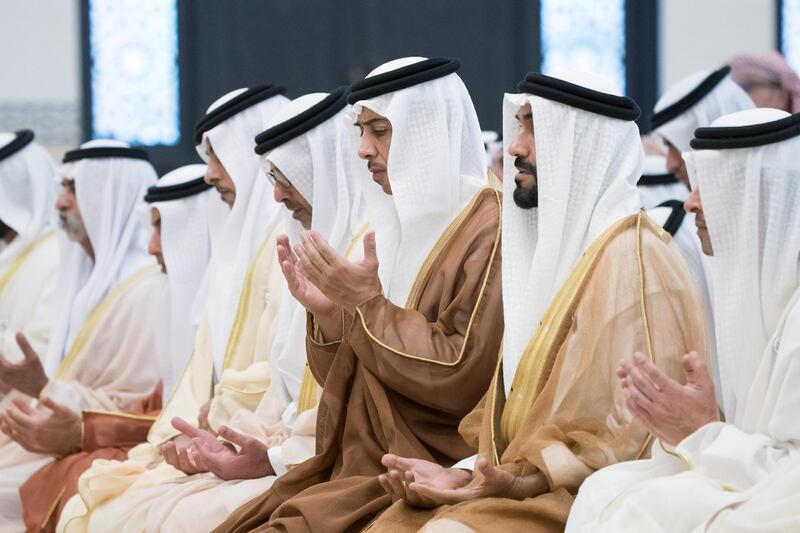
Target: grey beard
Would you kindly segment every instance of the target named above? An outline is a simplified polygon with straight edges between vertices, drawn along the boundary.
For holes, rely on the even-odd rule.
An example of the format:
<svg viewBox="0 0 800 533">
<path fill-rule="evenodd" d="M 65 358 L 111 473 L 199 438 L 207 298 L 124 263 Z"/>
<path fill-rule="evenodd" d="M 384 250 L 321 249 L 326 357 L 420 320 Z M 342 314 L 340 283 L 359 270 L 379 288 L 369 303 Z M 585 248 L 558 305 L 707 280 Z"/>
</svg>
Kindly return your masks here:
<svg viewBox="0 0 800 533">
<path fill-rule="evenodd" d="M 88 234 L 82 220 L 69 213 L 59 213 L 59 225 L 65 232 L 68 238 L 72 241 L 78 243 L 88 239 Z"/>
</svg>

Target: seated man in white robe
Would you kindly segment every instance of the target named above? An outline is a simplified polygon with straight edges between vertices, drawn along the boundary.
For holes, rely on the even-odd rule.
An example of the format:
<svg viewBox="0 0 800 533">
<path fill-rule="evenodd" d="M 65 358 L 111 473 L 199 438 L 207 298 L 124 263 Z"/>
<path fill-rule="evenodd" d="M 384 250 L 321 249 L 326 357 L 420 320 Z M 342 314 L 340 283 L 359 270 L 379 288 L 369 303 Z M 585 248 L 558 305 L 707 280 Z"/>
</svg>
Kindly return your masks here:
<svg viewBox="0 0 800 533">
<path fill-rule="evenodd" d="M 146 252 L 147 238 L 136 209 L 148 186 L 155 183 L 156 175 L 144 151 L 113 141 L 92 141 L 66 154 L 60 171 L 62 189 L 56 203 L 62 227 L 71 242 L 64 243 L 58 287 L 59 316 L 53 331 L 44 365 L 23 334 L 16 336 L 25 358 L 16 365 L 0 359 L 0 379 L 15 390 L 6 397 L 3 405 L 0 444 L 0 529 L 23 530 L 18 488 L 27 478 L 45 464 L 79 449 L 81 440 L 80 412 L 87 410 L 126 411 L 152 394 L 159 379 L 157 322 L 151 318 L 158 315 L 165 280 L 154 261 Z M 72 420 L 66 427 L 60 427 L 54 418 Z"/>
<path fill-rule="evenodd" d="M 694 189 L 689 203 L 703 207 L 703 217 L 698 217 L 698 231 L 705 253 L 713 254 L 712 273 L 722 404 L 725 421 L 719 419 L 713 384 L 705 367 L 695 365 L 695 354 L 688 354 L 683 365 L 690 371 L 688 384 L 682 387 L 647 364 L 622 364 L 618 374 L 630 409 L 660 440 L 654 447 L 653 459 L 616 465 L 591 476 L 581 488 L 568 524 L 567 531 L 643 531 L 686 532 L 700 530 L 726 507 L 740 503 L 749 489 L 800 460 L 799 388 L 800 384 L 800 304 L 800 218 L 795 207 L 800 201 L 796 158 L 800 143 L 800 118 L 778 110 L 756 109 L 734 113 L 715 120 L 709 128 L 699 128 L 691 145 L 694 151 L 683 154 Z"/>
<path fill-rule="evenodd" d="M 204 472 L 167 482 L 137 494 L 136 528 L 161 531 L 211 530 L 239 506 L 267 490 L 277 477 L 314 454 L 317 393 L 318 387 L 306 365 L 306 311 L 291 296 L 287 288 L 280 312 L 278 330 L 270 359 L 270 385 L 256 410 L 241 409 L 218 433 L 226 440 L 236 445 L 236 449 L 222 445 L 211 432 L 192 428 L 187 422 L 178 419 L 173 423 L 195 439 L 196 444 L 188 458 Z M 285 247 L 288 238 L 297 243 L 304 230 L 313 230 L 329 240 L 337 251 L 344 254 L 360 251 L 359 241 L 366 229 L 362 198 L 351 170 L 357 162 L 356 151 L 346 147 L 352 136 L 346 110 L 347 91 L 343 88 L 330 93 L 314 93 L 300 97 L 283 107 L 277 118 L 278 123 L 258 136 L 256 150 L 261 157 L 262 165 L 274 188 L 274 199 L 289 210 L 292 220 L 287 223 L 288 236 L 280 236 L 278 243 Z"/>
<path fill-rule="evenodd" d="M 684 201 L 688 195 L 689 183 L 685 165 L 681 153 L 690 150 L 689 145 L 696 128 L 709 126 L 711 122 L 723 115 L 741 110 L 753 108 L 753 103 L 745 92 L 731 79 L 729 66 L 713 71 L 700 71 L 686 77 L 667 90 L 656 103 L 650 122 L 653 136 L 667 147 L 666 170 L 684 189 L 677 189 L 678 185 L 648 185 L 646 180 L 640 180 L 638 187 L 643 199 L 643 206 L 649 215 L 672 234 L 682 253 L 698 286 L 706 308 L 707 347 L 706 362 L 711 366 L 712 374 L 718 389 L 716 358 L 711 304 L 713 288 L 709 281 L 709 267 L 707 258 L 701 253 L 700 244 L 694 229 L 694 213 L 683 209 L 679 202 L 671 201 L 665 206 L 657 208 L 651 207 L 651 202 L 659 198 L 657 205 L 670 200 Z M 669 193 L 671 198 L 664 197 Z"/>
<path fill-rule="evenodd" d="M 204 181 L 205 165 L 188 165 L 170 172 L 149 188 L 140 209 L 146 226 L 151 233 L 147 251 L 155 258 L 168 278 L 162 314 L 150 318 L 159 324 L 160 356 L 158 360 L 164 395 L 171 396 L 172 384 L 191 350 L 196 322 L 192 319 L 195 296 L 199 290 L 208 264 L 210 248 L 208 211 L 223 204 Z M 72 424 L 82 423 L 80 450 L 47 464 L 30 477 L 19 490 L 26 528 L 46 533 L 54 531 L 63 505 L 77 490 L 77 479 L 91 464 L 94 459 L 123 459 L 133 445 L 145 440 L 149 428 L 161 408 L 162 394 L 154 393 L 151 397 L 126 412 L 84 411 L 81 418 L 70 410 L 64 410 L 50 417 L 50 423 L 68 427 Z"/>
<path fill-rule="evenodd" d="M 269 367 L 270 351 L 276 334 L 283 286 L 274 243 L 283 230 L 281 222 L 283 211 L 270 199 L 271 187 L 262 174 L 253 152 L 255 135 L 274 122 L 278 112 L 288 101 L 281 86 L 266 85 L 230 92 L 213 103 L 195 129 L 196 150 L 208 164 L 204 180 L 214 187 L 229 210 L 219 228 L 212 229 L 212 248 L 201 320 L 194 339 L 194 349 L 177 381 L 172 395 L 150 430 L 146 441 L 131 449 L 125 461 L 97 460 L 79 479 L 78 494 L 68 502 L 61 514 L 58 529 L 73 531 L 122 529 L 145 523 L 146 502 L 151 489 L 171 480 L 182 479 L 203 471 L 188 463 L 188 453 L 193 441 L 170 424 L 173 418 L 179 417 L 191 425 L 217 431 L 242 409 L 254 411 L 270 383 Z"/>
<path fill-rule="evenodd" d="M 59 263 L 59 248 L 55 235 L 53 206 L 56 193 L 54 181 L 55 168 L 50 157 L 44 149 L 34 141 L 34 134 L 29 129 L 14 133 L 0 133 L 0 351 L 6 359 L 14 363 L 22 362 L 23 356 L 15 340 L 16 332 L 22 332 L 37 353 L 46 354 L 51 330 L 57 314 L 55 298 Z M 8 391 L 0 382 L 0 396 Z"/>
</svg>

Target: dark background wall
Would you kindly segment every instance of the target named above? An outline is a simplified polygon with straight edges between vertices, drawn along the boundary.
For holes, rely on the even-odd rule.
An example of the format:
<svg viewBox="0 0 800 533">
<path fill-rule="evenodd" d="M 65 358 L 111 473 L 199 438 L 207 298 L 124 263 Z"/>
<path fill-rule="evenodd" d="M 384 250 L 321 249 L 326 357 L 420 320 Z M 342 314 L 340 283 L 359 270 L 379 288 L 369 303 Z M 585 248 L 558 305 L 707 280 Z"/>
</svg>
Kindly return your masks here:
<svg viewBox="0 0 800 533">
<path fill-rule="evenodd" d="M 500 130 L 502 94 L 511 91 L 526 72 L 539 69 L 539 4 L 534 0 L 178 0 L 180 52 L 181 127 L 182 139 L 178 146 L 148 148 L 160 173 L 197 159 L 191 142 L 193 126 L 211 102 L 234 88 L 270 83 L 286 85 L 289 98 L 316 91 L 323 91 L 361 79 L 373 68 L 390 59 L 411 55 L 457 57 L 462 61 L 461 76 L 473 98 L 483 129 Z M 628 93 L 650 108 L 656 93 L 655 0 L 628 0 Z M 89 72 L 84 72 L 86 99 L 92 98 L 88 89 Z M 85 131 L 90 131 L 88 116 Z"/>
</svg>

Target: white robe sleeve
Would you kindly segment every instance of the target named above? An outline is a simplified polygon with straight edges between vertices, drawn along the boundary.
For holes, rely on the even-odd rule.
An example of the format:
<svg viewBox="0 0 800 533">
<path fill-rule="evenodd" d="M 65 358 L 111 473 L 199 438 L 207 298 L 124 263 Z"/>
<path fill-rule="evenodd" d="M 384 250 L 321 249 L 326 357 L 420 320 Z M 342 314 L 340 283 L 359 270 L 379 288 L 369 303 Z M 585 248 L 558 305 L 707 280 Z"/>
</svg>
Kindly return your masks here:
<svg viewBox="0 0 800 533">
<path fill-rule="evenodd" d="M 471 471 L 475 471 L 475 466 L 478 456 L 479 455 L 474 455 L 463 459 L 454 464 L 452 468 L 462 469 Z"/>
<path fill-rule="evenodd" d="M 719 482 L 726 488 L 739 491 L 746 489 L 797 460 L 800 455 L 800 451 L 795 443 L 787 442 L 778 442 L 766 435 L 758 433 L 748 433 L 728 423 L 716 422 L 703 427 L 682 441 L 677 448 L 677 453 L 687 461 L 693 469 Z"/>
<path fill-rule="evenodd" d="M 796 304 L 788 310 L 785 321 L 766 349 L 752 383 L 741 421 L 734 424 L 718 422 L 706 425 L 682 441 L 676 450 L 693 468 L 718 481 L 728 488 L 742 490 L 785 468 L 800 457 L 800 304 Z"/>
</svg>

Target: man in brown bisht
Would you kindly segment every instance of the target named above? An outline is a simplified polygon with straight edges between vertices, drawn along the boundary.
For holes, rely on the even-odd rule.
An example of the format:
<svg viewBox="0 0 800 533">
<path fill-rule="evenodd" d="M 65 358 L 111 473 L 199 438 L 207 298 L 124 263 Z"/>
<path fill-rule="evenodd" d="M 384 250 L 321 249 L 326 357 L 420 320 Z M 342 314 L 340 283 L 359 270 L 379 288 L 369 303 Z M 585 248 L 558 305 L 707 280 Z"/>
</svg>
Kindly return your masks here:
<svg viewBox="0 0 800 533">
<path fill-rule="evenodd" d="M 370 531 L 467 531 L 540 532 L 563 531 L 576 490 L 590 473 L 612 463 L 641 457 L 649 452 L 651 437 L 646 428 L 631 416 L 615 375 L 620 358 L 630 359 L 635 351 L 676 379 L 682 376 L 681 358 L 688 350 L 704 350 L 702 307 L 679 249 L 664 230 L 641 211 L 635 184 L 642 170 L 643 152 L 635 122 L 640 110 L 633 100 L 618 95 L 605 80 L 581 72 L 554 77 L 531 73 L 517 86 L 522 93 L 506 95 L 504 103 L 504 139 L 507 144 L 503 233 L 503 291 L 506 326 L 502 361 L 484 401 L 461 423 L 461 433 L 481 455 L 448 469 L 421 456 L 390 454 L 383 459 L 388 470 L 379 480 L 396 503 L 371 525 Z"/>
<path fill-rule="evenodd" d="M 354 134 L 361 136 L 359 156 L 367 162 L 361 176 L 372 229 L 364 238 L 365 259 L 356 263 L 345 261 L 313 230 L 293 249 L 278 247 L 282 267 L 294 295 L 309 311 L 307 346 L 309 366 L 323 389 L 317 420 L 317 455 L 280 477 L 269 491 L 237 510 L 217 531 L 358 531 L 392 503 L 377 479 L 386 453 L 417 457 L 448 466 L 474 452 L 458 435 L 458 423 L 477 403 L 489 385 L 497 360 L 503 328 L 500 277 L 500 228 L 501 200 L 498 192 L 487 187 L 482 139 L 475 110 L 461 79 L 455 74 L 460 62 L 445 58 L 405 58 L 384 64 L 352 88 Z"/>
</svg>

